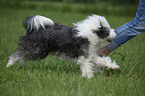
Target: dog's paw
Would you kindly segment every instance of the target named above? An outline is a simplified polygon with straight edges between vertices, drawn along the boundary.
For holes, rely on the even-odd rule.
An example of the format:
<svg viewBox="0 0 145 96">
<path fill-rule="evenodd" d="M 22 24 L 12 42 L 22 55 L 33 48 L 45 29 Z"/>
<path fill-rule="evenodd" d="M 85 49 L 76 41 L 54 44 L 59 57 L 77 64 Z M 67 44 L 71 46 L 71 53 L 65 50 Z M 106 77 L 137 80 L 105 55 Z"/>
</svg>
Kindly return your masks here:
<svg viewBox="0 0 145 96">
<path fill-rule="evenodd" d="M 87 74 L 87 77 L 90 78 L 94 77 L 94 75 L 92 74 Z"/>
<path fill-rule="evenodd" d="M 80 76 L 90 78 L 94 77 L 94 74 L 92 73 L 82 73 L 82 75 Z"/>
<path fill-rule="evenodd" d="M 114 65 L 114 64 L 108 67 L 108 68 L 113 70 L 117 70 L 121 68 L 120 67 L 119 65 Z"/>
<path fill-rule="evenodd" d="M 82 77 L 89 78 L 90 78 L 94 77 L 93 73 L 92 75 L 82 75 Z"/>
<path fill-rule="evenodd" d="M 116 70 L 121 68 L 120 67 L 120 66 L 115 63 L 117 62 L 113 61 L 112 63 L 110 58 L 108 65 L 107 63 L 107 67 L 110 69 Z"/>
</svg>

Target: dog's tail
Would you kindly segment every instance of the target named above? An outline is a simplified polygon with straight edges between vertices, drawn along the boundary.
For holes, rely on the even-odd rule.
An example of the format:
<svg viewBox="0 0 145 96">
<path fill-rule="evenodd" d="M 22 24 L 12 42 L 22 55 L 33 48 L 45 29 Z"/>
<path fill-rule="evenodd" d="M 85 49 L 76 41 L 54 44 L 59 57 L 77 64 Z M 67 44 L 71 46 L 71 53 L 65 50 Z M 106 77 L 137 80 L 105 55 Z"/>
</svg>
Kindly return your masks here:
<svg viewBox="0 0 145 96">
<path fill-rule="evenodd" d="M 29 16 L 25 18 L 23 22 L 23 26 L 27 32 L 32 32 L 32 30 L 37 31 L 40 29 L 38 28 L 43 28 L 45 31 L 45 27 L 47 26 L 51 26 L 50 27 L 54 26 L 54 22 L 50 19 L 43 16 L 37 15 L 33 16 Z"/>
</svg>

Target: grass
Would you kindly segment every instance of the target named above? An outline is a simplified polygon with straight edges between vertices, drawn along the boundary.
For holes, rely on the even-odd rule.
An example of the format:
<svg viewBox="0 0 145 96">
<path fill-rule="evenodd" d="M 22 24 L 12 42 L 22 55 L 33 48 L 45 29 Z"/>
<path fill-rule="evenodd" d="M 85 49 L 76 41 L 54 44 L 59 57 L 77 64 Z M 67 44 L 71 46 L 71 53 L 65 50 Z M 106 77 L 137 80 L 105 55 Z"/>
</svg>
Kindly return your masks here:
<svg viewBox="0 0 145 96">
<path fill-rule="evenodd" d="M 78 65 L 74 62 L 56 57 L 52 56 L 48 56 L 44 59 L 40 61 L 28 61 L 26 65 L 21 69 L 17 69 L 17 64 L 9 68 L 5 68 L 8 60 L 8 56 L 15 52 L 16 52 L 18 37 L 25 33 L 25 31 L 22 26 L 22 22 L 25 17 L 38 14 L 46 16 L 52 18 L 56 22 L 66 25 L 71 26 L 71 24 L 83 19 L 87 16 L 92 14 L 85 14 L 63 13 L 54 11 L 26 10 L 16 9 L 18 10 L 8 9 L 0 9 L 0 24 L 0 96 L 144 96 L 145 92 L 145 71 L 144 67 L 145 61 L 145 55 L 140 62 L 132 71 L 128 77 L 127 74 L 134 64 L 136 64 L 145 51 L 145 34 L 140 35 L 134 38 L 115 51 L 109 55 L 120 65 L 121 69 L 120 73 L 116 72 L 106 71 L 102 74 L 95 74 L 95 77 L 89 79 L 81 77 L 81 73 Z M 133 19 L 133 17 L 121 16 L 117 16 L 105 15 L 110 24 L 114 29 L 125 23 Z"/>
<path fill-rule="evenodd" d="M 77 13 L 82 13 L 86 14 L 87 13 L 92 13 L 90 14 L 97 12 L 97 14 L 105 15 L 108 14 L 114 14 L 120 16 L 120 15 L 124 16 L 128 16 L 128 15 L 132 16 L 136 13 L 138 5 L 138 3 L 134 5 L 135 4 L 113 4 L 110 2 L 99 1 L 95 3 L 79 3 L 63 2 L 58 2 L 52 1 L 47 2 L 43 1 L 43 2 L 38 0 L 38 1 L 20 0 L 3 0 L 1 1 L 0 2 L 0 8 L 4 8 L 21 9 L 28 9 L 39 10 L 39 11 L 43 10 L 47 11 L 51 9 L 51 10 L 56 11 L 57 9 L 57 11 L 65 13 L 66 12 L 72 12 L 76 14 Z"/>
</svg>

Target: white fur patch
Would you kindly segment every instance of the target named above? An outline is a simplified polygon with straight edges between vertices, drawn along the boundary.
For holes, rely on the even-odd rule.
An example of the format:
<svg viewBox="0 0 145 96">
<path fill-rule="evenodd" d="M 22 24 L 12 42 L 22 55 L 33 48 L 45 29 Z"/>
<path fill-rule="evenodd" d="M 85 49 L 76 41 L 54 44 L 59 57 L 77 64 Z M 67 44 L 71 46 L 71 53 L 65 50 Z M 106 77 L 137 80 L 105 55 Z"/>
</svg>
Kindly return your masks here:
<svg viewBox="0 0 145 96">
<path fill-rule="evenodd" d="M 15 56 L 17 57 L 11 57 L 10 55 L 9 59 L 10 58 L 6 66 L 7 67 L 9 67 L 13 65 L 22 58 L 20 57 Z"/>
<path fill-rule="evenodd" d="M 86 19 L 82 21 L 75 24 L 73 25 L 75 25 L 77 30 L 79 31 L 77 35 L 78 37 L 87 38 L 90 43 L 89 45 L 88 56 L 87 58 L 86 56 L 86 58 L 82 56 L 78 58 L 78 63 L 80 64 L 82 72 L 82 76 L 85 77 L 89 77 L 87 78 L 93 77 L 93 76 L 94 70 L 93 72 L 94 66 L 101 67 L 105 67 L 113 69 L 117 69 L 120 68 L 115 62 L 115 61 L 112 62 L 110 57 L 101 57 L 95 52 L 101 48 L 105 47 L 108 43 L 107 39 L 113 39 L 116 35 L 115 31 L 113 30 L 115 29 L 111 29 L 109 24 L 105 18 L 105 17 L 100 16 L 96 15 L 91 15 L 93 16 L 90 16 Z M 110 31 L 110 32 L 109 36 L 103 39 L 101 39 L 96 35 L 98 34 L 93 33 L 94 30 L 98 30 L 101 26 L 103 26 L 109 29 Z"/>
<path fill-rule="evenodd" d="M 33 18 L 30 23 L 30 24 L 32 27 L 33 28 L 37 30 L 40 28 L 41 25 L 45 30 L 45 26 L 47 26 L 45 25 L 52 26 L 54 25 L 54 22 L 50 19 L 43 16 L 37 15 L 34 17 Z"/>
<path fill-rule="evenodd" d="M 82 77 L 86 77 L 90 78 L 94 76 L 93 73 L 94 73 L 93 69 L 94 65 L 95 64 L 91 63 L 91 60 L 87 59 L 83 56 L 80 56 L 78 62 L 76 63 L 80 64 L 80 65 L 82 72 Z"/>
</svg>

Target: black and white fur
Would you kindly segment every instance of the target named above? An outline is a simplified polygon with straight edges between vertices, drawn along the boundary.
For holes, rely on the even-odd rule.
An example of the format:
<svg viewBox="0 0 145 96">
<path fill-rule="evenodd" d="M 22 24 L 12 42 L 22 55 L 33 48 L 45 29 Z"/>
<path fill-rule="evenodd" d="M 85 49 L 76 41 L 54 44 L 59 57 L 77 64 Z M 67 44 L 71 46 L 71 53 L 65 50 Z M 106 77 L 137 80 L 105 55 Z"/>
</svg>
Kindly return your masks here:
<svg viewBox="0 0 145 96">
<path fill-rule="evenodd" d="M 96 51 L 105 46 L 110 42 L 107 41 L 113 39 L 116 35 L 113 29 L 110 28 L 110 26 L 105 18 L 101 16 L 95 15 L 90 16 L 86 19 L 82 21 L 76 23 L 73 28 L 55 23 L 50 19 L 42 16 L 37 15 L 35 16 L 30 16 L 24 19 L 23 25 L 26 31 L 26 34 L 20 37 L 18 45 L 19 45 L 19 51 L 11 55 L 7 65 L 6 67 L 12 66 L 14 64 L 18 61 L 20 62 L 20 66 L 24 66 L 23 65 L 27 60 L 31 60 L 42 59 L 46 57 L 49 54 L 60 56 L 64 56 L 76 59 L 81 68 L 83 77 L 89 77 L 87 78 L 93 77 L 94 69 L 95 68 L 105 67 L 113 69 L 118 69 L 119 67 L 115 62 L 114 60 L 113 63 L 110 57 L 104 57 L 106 56 L 100 57 L 100 56 L 96 54 Z"/>
</svg>

